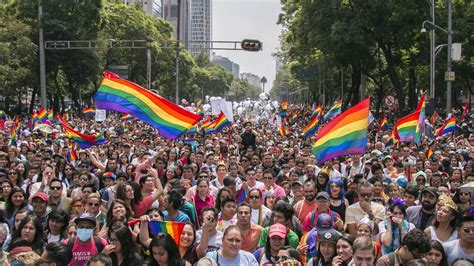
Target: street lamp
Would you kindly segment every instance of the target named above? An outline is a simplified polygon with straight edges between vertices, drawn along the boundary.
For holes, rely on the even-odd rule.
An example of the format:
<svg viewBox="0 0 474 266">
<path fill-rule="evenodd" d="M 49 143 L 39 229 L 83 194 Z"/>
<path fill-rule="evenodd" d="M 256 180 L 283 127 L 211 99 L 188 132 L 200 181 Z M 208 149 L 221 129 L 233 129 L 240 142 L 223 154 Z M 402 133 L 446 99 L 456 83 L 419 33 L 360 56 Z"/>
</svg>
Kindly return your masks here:
<svg viewBox="0 0 474 266">
<path fill-rule="evenodd" d="M 447 0 L 448 10 L 448 28 L 447 30 L 435 24 L 434 11 L 434 2 L 431 2 L 432 14 L 432 21 L 424 21 L 422 24 L 421 33 L 426 33 L 426 29 L 425 25 L 428 24 L 432 26 L 431 34 L 430 51 L 430 91 L 430 97 L 434 102 L 435 88 L 435 58 L 436 54 L 435 41 L 435 34 L 434 29 L 437 29 L 447 33 L 447 51 L 447 70 L 445 74 L 445 79 L 447 82 L 447 95 L 446 112 L 449 113 L 451 109 L 451 97 L 452 83 L 451 83 L 454 79 L 454 72 L 451 71 L 452 61 L 451 57 L 452 47 L 452 11 L 451 0 Z"/>
<path fill-rule="evenodd" d="M 265 92 L 265 85 L 267 82 L 267 80 L 265 76 L 264 75 L 261 79 L 262 87 L 262 92 Z"/>
</svg>

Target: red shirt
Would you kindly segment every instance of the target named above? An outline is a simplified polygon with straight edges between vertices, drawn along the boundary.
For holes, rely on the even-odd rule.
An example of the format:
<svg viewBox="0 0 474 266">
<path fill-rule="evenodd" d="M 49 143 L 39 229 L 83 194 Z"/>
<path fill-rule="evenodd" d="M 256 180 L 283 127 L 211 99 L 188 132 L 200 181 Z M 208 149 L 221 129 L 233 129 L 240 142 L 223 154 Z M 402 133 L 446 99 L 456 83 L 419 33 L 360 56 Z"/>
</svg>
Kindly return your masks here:
<svg viewBox="0 0 474 266">
<path fill-rule="evenodd" d="M 214 197 L 211 195 L 207 194 L 205 200 L 202 200 L 197 194 L 191 199 L 193 199 L 194 205 L 198 218 L 199 224 L 201 220 L 201 212 L 204 207 L 209 206 L 214 206 Z"/>
</svg>

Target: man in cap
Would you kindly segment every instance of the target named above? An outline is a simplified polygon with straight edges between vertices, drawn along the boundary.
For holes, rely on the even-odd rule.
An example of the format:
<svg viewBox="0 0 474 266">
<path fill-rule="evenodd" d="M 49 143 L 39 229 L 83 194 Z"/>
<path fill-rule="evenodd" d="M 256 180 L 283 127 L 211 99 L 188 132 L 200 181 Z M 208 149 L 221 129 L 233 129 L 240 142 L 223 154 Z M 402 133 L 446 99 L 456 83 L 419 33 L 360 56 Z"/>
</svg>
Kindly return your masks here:
<svg viewBox="0 0 474 266">
<path fill-rule="evenodd" d="M 51 209 L 48 205 L 49 196 L 43 192 L 38 192 L 32 196 L 31 200 L 31 204 L 33 208 L 32 210 L 32 214 L 41 221 L 42 225 L 45 230 L 47 228 L 47 224 L 48 216 L 51 210 Z"/>
<path fill-rule="evenodd" d="M 72 258 L 68 265 L 86 265 L 90 258 L 96 254 L 101 252 L 107 254 L 111 253 L 115 247 L 114 245 L 108 245 L 106 240 L 96 236 L 94 236 L 94 230 L 96 227 L 96 219 L 93 214 L 84 213 L 77 217 L 74 221 L 77 227 L 77 237 L 66 239 L 64 242 L 72 253 Z"/>
<path fill-rule="evenodd" d="M 325 213 L 321 213 L 317 218 L 316 222 L 316 226 L 312 228 L 309 232 L 303 235 L 297 248 L 299 252 L 309 260 L 311 257 L 316 257 L 318 252 L 317 245 L 318 236 L 327 232 L 332 231 L 336 231 L 333 229 L 334 225 L 333 220 L 330 215 Z"/>
<path fill-rule="evenodd" d="M 436 206 L 439 194 L 437 188 L 431 187 L 427 187 L 422 190 L 421 195 L 421 205 L 414 206 L 407 208 L 406 213 L 406 217 L 407 221 L 413 223 L 417 229 L 423 230 L 429 225 L 431 225 L 433 220 L 435 216 Z"/>
<path fill-rule="evenodd" d="M 344 228 L 344 224 L 339 215 L 335 212 L 330 209 L 330 197 L 328 193 L 324 191 L 317 193 L 316 199 L 317 205 L 316 209 L 307 214 L 302 225 L 304 232 L 308 232 L 317 225 L 316 222 L 319 215 L 324 213 L 328 214 L 331 218 L 334 224 L 335 229 L 342 232 Z"/>
</svg>

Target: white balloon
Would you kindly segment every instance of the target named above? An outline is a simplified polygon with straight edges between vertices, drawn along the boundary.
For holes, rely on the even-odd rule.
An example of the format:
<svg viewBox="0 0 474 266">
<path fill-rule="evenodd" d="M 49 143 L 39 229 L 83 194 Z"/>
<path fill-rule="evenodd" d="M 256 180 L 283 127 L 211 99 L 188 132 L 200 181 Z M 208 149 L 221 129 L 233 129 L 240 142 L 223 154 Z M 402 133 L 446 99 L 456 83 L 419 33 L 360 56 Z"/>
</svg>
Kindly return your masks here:
<svg viewBox="0 0 474 266">
<path fill-rule="evenodd" d="M 208 99 L 211 101 L 217 100 L 216 99 L 216 97 L 213 96 Z"/>
<path fill-rule="evenodd" d="M 210 97 L 211 96 L 207 95 L 205 97 L 205 101 L 208 102 Z"/>
<path fill-rule="evenodd" d="M 266 93 L 262 93 L 259 95 L 259 99 L 263 101 L 268 101 L 270 98 L 268 94 Z"/>
<path fill-rule="evenodd" d="M 214 98 L 217 100 L 221 100 L 223 98 L 219 96 Z"/>
<path fill-rule="evenodd" d="M 211 106 L 209 104 L 206 104 L 202 105 L 202 108 L 204 112 L 206 112 L 210 110 Z"/>
</svg>

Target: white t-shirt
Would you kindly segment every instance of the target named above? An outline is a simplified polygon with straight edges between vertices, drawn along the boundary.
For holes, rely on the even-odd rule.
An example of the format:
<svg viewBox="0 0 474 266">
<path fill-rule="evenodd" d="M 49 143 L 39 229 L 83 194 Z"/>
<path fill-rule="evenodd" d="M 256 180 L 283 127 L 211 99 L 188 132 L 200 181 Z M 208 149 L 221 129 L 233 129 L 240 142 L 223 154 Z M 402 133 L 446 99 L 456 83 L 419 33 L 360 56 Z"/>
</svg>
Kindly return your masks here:
<svg viewBox="0 0 474 266">
<path fill-rule="evenodd" d="M 215 261 L 219 263 L 219 265 L 224 266 L 246 265 L 247 266 L 257 266 L 259 265 L 253 254 L 250 253 L 246 251 L 240 250 L 238 255 L 232 259 L 227 259 L 222 256 L 222 255 L 218 254 L 218 251 L 208 252 L 206 256 L 211 258 Z"/>
<path fill-rule="evenodd" d="M 459 242 L 459 238 L 455 240 L 451 241 L 443 244 L 444 249 L 447 256 L 448 261 L 448 265 L 452 265 L 453 262 L 458 258 L 467 258 L 471 260 L 474 260 L 474 253 L 472 254 L 466 254 L 462 249 Z"/>
<path fill-rule="evenodd" d="M 263 205 L 262 206 L 262 212 L 260 213 L 260 211 L 259 209 L 252 209 L 251 218 L 251 222 L 258 225 L 261 225 L 263 221 L 264 221 L 266 217 L 270 217 L 271 215 L 271 210 L 267 207 Z M 260 222 L 259 224 L 259 219 L 261 219 Z M 261 218 L 260 215 L 261 214 Z"/>
<path fill-rule="evenodd" d="M 217 231 L 217 233 L 209 237 L 208 246 L 208 247 L 206 250 L 206 252 L 211 252 L 217 250 L 219 250 L 222 246 L 222 244 L 223 232 Z M 196 231 L 196 243 L 200 243 L 202 233 L 202 229 L 200 229 Z"/>
</svg>

